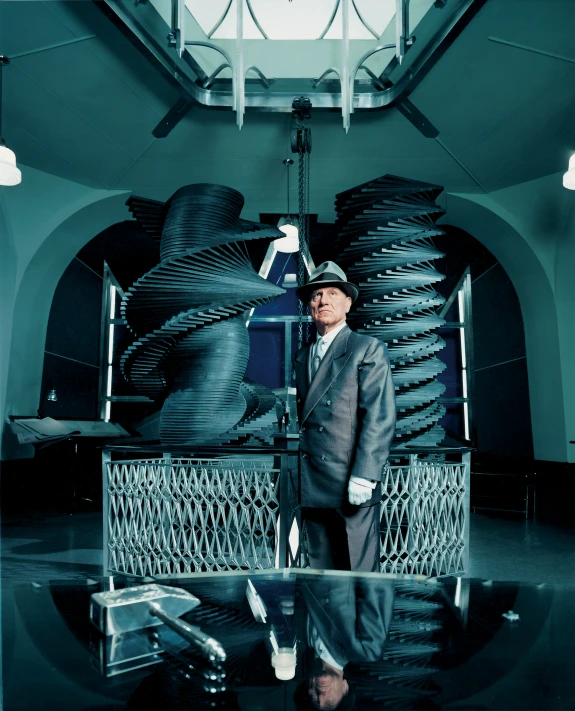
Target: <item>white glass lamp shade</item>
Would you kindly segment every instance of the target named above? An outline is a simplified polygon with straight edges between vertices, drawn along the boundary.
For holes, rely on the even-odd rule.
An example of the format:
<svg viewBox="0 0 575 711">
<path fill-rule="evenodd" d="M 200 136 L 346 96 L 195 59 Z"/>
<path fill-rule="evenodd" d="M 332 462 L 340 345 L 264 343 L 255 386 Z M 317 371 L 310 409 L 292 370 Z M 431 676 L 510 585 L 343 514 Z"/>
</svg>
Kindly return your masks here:
<svg viewBox="0 0 575 711">
<path fill-rule="evenodd" d="M 281 283 L 282 288 L 294 288 L 298 286 L 297 281 L 297 275 L 292 273 L 286 273 L 283 280 L 282 285 Z"/>
<path fill-rule="evenodd" d="M 293 679 L 295 676 L 297 660 L 296 654 L 293 648 L 279 648 L 277 652 L 272 653 L 271 658 L 271 664 L 275 671 L 275 675 L 277 679 L 287 681 Z"/>
<path fill-rule="evenodd" d="M 16 165 L 16 158 L 14 152 L 5 146 L 0 144 L 0 185 L 7 186 L 13 186 L 18 185 L 21 181 L 21 172 Z"/>
<path fill-rule="evenodd" d="M 293 253 L 299 251 L 299 231 L 297 221 L 289 216 L 280 218 L 278 225 L 278 229 L 284 233 L 287 237 L 280 238 L 274 241 L 274 246 L 277 251 L 284 253 Z"/>
<path fill-rule="evenodd" d="M 563 186 L 570 190 L 575 190 L 575 153 L 569 158 L 569 165 L 568 170 L 563 176 Z"/>
</svg>

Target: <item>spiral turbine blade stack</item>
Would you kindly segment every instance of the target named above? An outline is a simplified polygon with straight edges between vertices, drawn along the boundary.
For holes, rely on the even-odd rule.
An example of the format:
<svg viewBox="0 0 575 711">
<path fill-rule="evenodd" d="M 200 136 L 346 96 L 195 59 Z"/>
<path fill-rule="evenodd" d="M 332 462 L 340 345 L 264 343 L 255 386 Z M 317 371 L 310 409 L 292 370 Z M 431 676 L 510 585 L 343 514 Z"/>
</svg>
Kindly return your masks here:
<svg viewBox="0 0 575 711">
<path fill-rule="evenodd" d="M 444 430 L 438 423 L 445 413 L 445 407 L 436 401 L 446 389 L 436 378 L 447 367 L 436 355 L 446 344 L 436 331 L 446 322 L 437 313 L 437 308 L 446 301 L 433 287 L 445 277 L 435 269 L 434 260 L 445 255 L 434 246 L 433 237 L 444 233 L 435 223 L 445 212 L 434 202 L 443 189 L 439 186 L 387 175 L 336 195 L 339 259 L 349 279 L 359 286 L 360 295 L 355 308 L 347 318 L 353 330 L 379 338 L 386 343 L 390 356 L 397 401 L 396 446 L 436 446 L 444 439 Z"/>
<path fill-rule="evenodd" d="M 160 243 L 161 262 L 136 282 L 127 292 L 122 303 L 122 314 L 134 336 L 134 341 L 123 354 L 120 362 L 122 373 L 140 393 L 163 402 L 160 424 L 160 436 L 163 446 L 198 446 L 219 442 L 227 432 L 253 416 L 257 408 L 257 389 L 242 383 L 249 355 L 249 339 L 244 318 L 245 311 L 272 301 L 285 291 L 260 277 L 251 265 L 245 242 L 254 239 L 274 240 L 284 235 L 277 228 L 239 219 L 244 200 L 240 193 L 228 187 L 208 184 L 195 184 L 180 188 L 166 204 L 136 197 L 128 199 L 128 206 L 141 226 Z"/>
</svg>

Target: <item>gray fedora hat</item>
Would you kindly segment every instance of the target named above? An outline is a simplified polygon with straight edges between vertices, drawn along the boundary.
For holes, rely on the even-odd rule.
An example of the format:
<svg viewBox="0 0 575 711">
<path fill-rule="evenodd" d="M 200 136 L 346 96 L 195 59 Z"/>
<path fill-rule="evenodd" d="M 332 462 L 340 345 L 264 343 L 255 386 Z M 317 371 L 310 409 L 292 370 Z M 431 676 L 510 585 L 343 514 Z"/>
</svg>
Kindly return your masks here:
<svg viewBox="0 0 575 711">
<path fill-rule="evenodd" d="M 356 300 L 359 294 L 359 290 L 356 285 L 348 281 L 345 274 L 341 268 L 332 261 L 326 261 L 313 270 L 310 275 L 310 279 L 308 283 L 298 288 L 296 292 L 299 299 L 304 302 L 309 302 L 313 291 L 318 288 L 328 286 L 336 286 L 354 301 Z"/>
</svg>

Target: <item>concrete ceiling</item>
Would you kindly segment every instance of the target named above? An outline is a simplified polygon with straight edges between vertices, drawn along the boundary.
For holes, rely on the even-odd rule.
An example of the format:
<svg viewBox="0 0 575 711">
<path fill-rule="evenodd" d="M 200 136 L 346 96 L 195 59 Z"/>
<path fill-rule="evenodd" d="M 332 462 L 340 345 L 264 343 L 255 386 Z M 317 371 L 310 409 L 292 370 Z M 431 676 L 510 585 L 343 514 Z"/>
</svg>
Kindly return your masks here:
<svg viewBox="0 0 575 711">
<path fill-rule="evenodd" d="M 278 213 L 285 209 L 285 169 L 281 162 L 289 153 L 289 114 L 247 113 L 242 131 L 238 131 L 233 113 L 195 107 L 165 139 L 153 139 L 152 130 L 181 95 L 91 2 L 25 2 L 6 0 L 0 3 L 0 51 L 13 61 L 4 71 L 4 136 L 22 167 L 29 166 L 93 187 L 134 190 L 135 194 L 165 200 L 181 185 L 196 182 L 224 183 L 240 190 L 246 197 L 245 217 L 256 217 L 259 212 Z M 575 150 L 575 92 L 575 51 L 572 40 L 575 17 L 574 0 L 489 0 L 409 97 L 440 132 L 437 139 L 424 138 L 397 109 L 353 114 L 350 133 L 343 133 L 340 113 L 313 113 L 312 126 L 314 142 L 311 163 L 311 210 L 323 221 L 333 221 L 333 196 L 341 190 L 386 173 L 433 182 L 453 192 L 490 192 L 566 169 L 568 156 Z M 491 40 L 497 38 L 563 57 L 558 59 Z M 78 38 L 87 39 L 42 51 L 37 50 Z"/>
</svg>

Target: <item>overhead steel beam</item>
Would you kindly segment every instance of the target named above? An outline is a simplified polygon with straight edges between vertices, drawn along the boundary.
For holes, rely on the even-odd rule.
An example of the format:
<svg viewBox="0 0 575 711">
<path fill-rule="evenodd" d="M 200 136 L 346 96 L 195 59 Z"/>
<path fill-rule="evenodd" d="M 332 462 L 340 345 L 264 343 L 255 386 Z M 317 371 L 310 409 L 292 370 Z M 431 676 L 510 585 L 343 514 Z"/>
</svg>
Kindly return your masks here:
<svg viewBox="0 0 575 711">
<path fill-rule="evenodd" d="M 407 98 L 403 98 L 397 105 L 397 110 L 410 121 L 415 128 L 426 138 L 435 138 L 439 135 L 439 131 L 419 109 Z"/>
<path fill-rule="evenodd" d="M 189 112 L 194 105 L 198 105 L 192 100 L 185 97 L 181 97 L 174 105 L 152 131 L 152 135 L 156 138 L 166 138 L 175 127 Z"/>
</svg>

